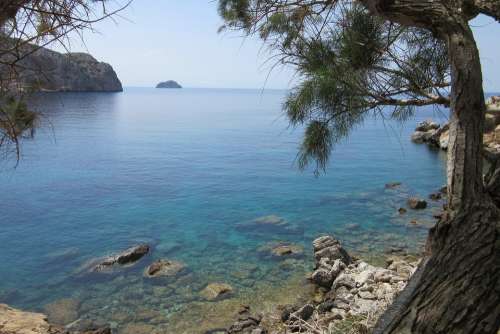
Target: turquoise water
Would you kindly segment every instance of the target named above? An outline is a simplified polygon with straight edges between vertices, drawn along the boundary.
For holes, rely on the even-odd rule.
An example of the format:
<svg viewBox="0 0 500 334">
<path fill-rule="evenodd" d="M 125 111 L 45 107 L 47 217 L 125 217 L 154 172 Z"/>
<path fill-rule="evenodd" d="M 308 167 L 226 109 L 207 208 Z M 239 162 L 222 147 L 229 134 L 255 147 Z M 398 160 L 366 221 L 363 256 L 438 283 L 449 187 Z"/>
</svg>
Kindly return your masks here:
<svg viewBox="0 0 500 334">
<path fill-rule="evenodd" d="M 116 312 L 131 314 L 144 305 L 160 313 L 155 322 L 147 317 L 140 322 L 172 326 L 176 314 L 193 303 L 204 303 L 197 294 L 208 282 L 229 282 L 235 290 L 233 299 L 264 284 L 272 287 L 308 270 L 312 261 L 309 257 L 311 239 L 323 233 L 332 233 L 352 251 L 364 255 L 378 254 L 393 246 L 403 246 L 412 251 L 419 251 L 432 222 L 431 213 L 442 204 L 433 202 L 427 211 L 400 216 L 397 211 L 411 194 L 426 197 L 445 183 L 444 154 L 410 142 L 409 137 L 417 122 L 430 117 L 442 121 L 442 115 L 430 110 L 420 110 L 415 118 L 403 125 L 370 117 L 343 143 L 336 147 L 327 174 L 316 178 L 311 171 L 299 172 L 294 164 L 302 130 L 289 128 L 281 110 L 285 91 L 184 89 L 168 90 L 130 88 L 121 93 L 41 94 L 32 101 L 42 113 L 44 126 L 33 141 L 24 143 L 20 165 L 14 170 L 11 162 L 3 162 L 0 171 L 0 245 L 0 301 L 32 310 L 43 310 L 44 305 L 61 298 L 74 298 L 79 300 L 79 317 L 99 317 L 106 322 Z M 76 271 L 86 260 L 121 250 L 140 242 L 148 242 L 153 251 L 137 264 L 115 275 L 94 277 L 74 275 Z M 184 261 L 189 269 L 180 282 L 161 283 L 172 288 L 160 293 L 158 284 L 141 278 L 143 268 L 158 257 Z M 278 240 L 304 246 L 305 255 L 287 263 L 258 251 L 265 243 Z M 285 218 L 286 227 L 265 228 L 259 227 L 242 228 L 238 225 L 271 214 Z M 384 184 L 399 180 L 404 184 L 396 190 L 385 190 Z M 133 320 L 115 317 L 113 325 L 120 329 Z M 408 223 L 414 218 L 422 222 L 417 227 Z"/>
</svg>

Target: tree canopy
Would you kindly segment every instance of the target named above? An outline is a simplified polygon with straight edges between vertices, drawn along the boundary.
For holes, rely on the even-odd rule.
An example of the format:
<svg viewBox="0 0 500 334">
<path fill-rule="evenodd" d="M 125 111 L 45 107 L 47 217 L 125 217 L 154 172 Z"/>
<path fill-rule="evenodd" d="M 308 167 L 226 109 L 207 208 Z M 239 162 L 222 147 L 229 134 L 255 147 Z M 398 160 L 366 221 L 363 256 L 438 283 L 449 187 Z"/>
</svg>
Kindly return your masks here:
<svg viewBox="0 0 500 334">
<path fill-rule="evenodd" d="M 277 64 L 288 64 L 294 66 L 301 80 L 288 96 L 284 105 L 284 109 L 292 125 L 304 124 L 306 128 L 298 159 L 299 166 L 303 168 L 311 162 L 315 162 L 317 170 L 325 168 L 333 145 L 349 134 L 350 130 L 370 114 L 404 120 L 413 115 L 416 107 L 430 105 L 449 106 L 450 71 L 446 47 L 442 40 L 436 39 L 430 31 L 413 27 L 406 27 L 370 14 L 365 7 L 356 2 L 336 3 L 329 1 L 254 1 L 220 0 L 219 11 L 225 22 L 225 28 L 242 30 L 248 34 L 257 34 L 274 51 Z"/>
</svg>

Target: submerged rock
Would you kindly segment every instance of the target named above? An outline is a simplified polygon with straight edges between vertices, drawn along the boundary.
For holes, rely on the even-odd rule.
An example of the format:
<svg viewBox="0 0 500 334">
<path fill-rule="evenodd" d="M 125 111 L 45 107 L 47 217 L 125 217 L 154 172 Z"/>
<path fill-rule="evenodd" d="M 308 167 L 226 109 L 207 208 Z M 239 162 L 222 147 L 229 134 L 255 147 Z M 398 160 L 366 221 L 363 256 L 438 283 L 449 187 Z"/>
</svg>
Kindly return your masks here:
<svg viewBox="0 0 500 334">
<path fill-rule="evenodd" d="M 232 286 L 226 283 L 212 283 L 208 285 L 199 293 L 205 299 L 209 301 L 213 301 L 229 296 L 233 291 L 233 290 Z"/>
<path fill-rule="evenodd" d="M 287 221 L 283 218 L 276 215 L 267 215 L 269 216 L 265 216 L 254 219 L 251 223 L 257 225 L 263 225 L 282 226 L 287 225 Z"/>
<path fill-rule="evenodd" d="M 143 276 L 150 278 L 163 276 L 168 277 L 175 276 L 185 269 L 185 264 L 181 262 L 163 259 L 154 262 L 148 267 L 146 269 Z"/>
<path fill-rule="evenodd" d="M 415 197 L 410 197 L 407 202 L 409 207 L 412 209 L 418 210 L 420 209 L 424 209 L 427 207 L 427 203 L 425 200 Z"/>
<path fill-rule="evenodd" d="M 44 310 L 47 315 L 50 322 L 55 324 L 62 325 L 66 325 L 77 320 L 79 317 L 78 309 L 79 310 L 80 303 L 78 300 L 70 298 L 65 298 L 56 301 L 45 306 Z"/>
<path fill-rule="evenodd" d="M 115 266 L 120 265 L 120 266 L 131 265 L 139 260 L 149 252 L 150 247 L 144 244 L 132 247 L 118 254 L 110 256 L 100 260 L 96 260 L 97 264 L 92 266 L 91 271 L 94 272 L 104 272 L 111 271 Z"/>
<path fill-rule="evenodd" d="M 299 245 L 294 244 L 285 242 L 270 242 L 258 248 L 258 252 L 262 254 L 265 258 L 269 256 L 280 258 L 287 257 L 295 257 L 299 256 L 303 254 L 303 247 Z"/>
<path fill-rule="evenodd" d="M 303 227 L 291 224 L 287 220 L 282 217 L 275 215 L 267 215 L 252 220 L 239 223 L 235 225 L 235 228 L 240 231 L 247 232 L 245 233 L 260 234 L 279 233 L 282 235 L 299 235 L 303 234 Z"/>
<path fill-rule="evenodd" d="M 400 182 L 390 182 L 392 183 L 387 183 L 385 186 L 386 189 L 394 189 L 402 185 L 402 183 Z"/>
</svg>

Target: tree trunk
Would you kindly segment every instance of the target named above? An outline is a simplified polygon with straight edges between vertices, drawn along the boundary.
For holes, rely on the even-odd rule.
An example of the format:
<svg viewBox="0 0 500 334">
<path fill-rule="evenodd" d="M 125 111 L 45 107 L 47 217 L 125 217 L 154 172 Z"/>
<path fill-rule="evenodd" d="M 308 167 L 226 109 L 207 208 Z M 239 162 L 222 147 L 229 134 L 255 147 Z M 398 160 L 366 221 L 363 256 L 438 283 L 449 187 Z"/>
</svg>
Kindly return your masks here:
<svg viewBox="0 0 500 334">
<path fill-rule="evenodd" d="M 379 321 L 373 333 L 380 334 L 392 333 L 397 334 L 414 333 L 431 334 L 460 334 L 489 333 L 496 334 L 500 326 L 500 212 L 484 189 L 482 175 L 482 138 L 485 109 L 480 60 L 477 48 L 471 30 L 465 22 L 452 29 L 447 39 L 452 75 L 452 110 L 448 159 L 448 182 L 449 218 L 439 222 L 430 232 L 427 244 L 428 253 L 407 287 Z"/>
</svg>

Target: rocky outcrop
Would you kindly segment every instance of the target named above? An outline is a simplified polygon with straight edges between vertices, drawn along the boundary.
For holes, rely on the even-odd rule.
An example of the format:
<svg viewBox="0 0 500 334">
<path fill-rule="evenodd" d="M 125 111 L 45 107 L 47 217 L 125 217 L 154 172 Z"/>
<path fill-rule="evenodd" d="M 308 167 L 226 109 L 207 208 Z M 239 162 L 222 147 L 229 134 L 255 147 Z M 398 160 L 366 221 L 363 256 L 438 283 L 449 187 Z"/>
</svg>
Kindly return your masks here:
<svg viewBox="0 0 500 334">
<path fill-rule="evenodd" d="M 144 244 L 131 247 L 117 254 L 109 256 L 102 258 L 93 259 L 83 264 L 75 273 L 79 275 L 89 273 L 110 273 L 119 268 L 133 265 L 148 253 L 150 249 L 149 245 Z"/>
<path fill-rule="evenodd" d="M 319 286 L 330 288 L 334 281 L 342 270 L 353 261 L 352 260 L 348 253 L 344 250 L 339 241 L 330 236 L 324 236 L 314 240 L 313 245 L 315 264 L 315 269 L 311 276 L 312 281 Z"/>
<path fill-rule="evenodd" d="M 407 202 L 408 206 L 412 209 L 417 210 L 419 210 L 427 208 L 427 202 L 424 200 L 416 197 L 412 197 L 407 200 Z"/>
<path fill-rule="evenodd" d="M 170 277 L 175 276 L 182 272 L 186 268 L 185 264 L 177 261 L 167 260 L 162 259 L 154 262 L 148 267 L 145 269 L 144 276 L 149 278 L 165 276 L 163 277 Z"/>
<path fill-rule="evenodd" d="M 262 319 L 262 315 L 251 315 L 249 306 L 243 305 L 238 312 L 238 320 L 234 324 L 229 327 L 227 331 L 222 331 L 222 333 L 229 334 L 267 334 L 267 330 L 261 327 L 260 324 Z"/>
<path fill-rule="evenodd" d="M 10 307 L 4 304 L 0 304 L 0 333 L 5 334 L 62 334 L 64 330 L 48 323 L 46 315 L 39 313 L 24 312 Z"/>
<path fill-rule="evenodd" d="M 349 321 L 351 326 L 358 325 L 365 327 L 361 332 L 368 333 L 368 328 L 374 325 L 377 319 L 405 286 L 407 282 L 416 269 L 418 262 L 412 262 L 400 257 L 389 258 L 386 268 L 376 267 L 360 260 L 355 260 L 345 251 L 337 240 L 330 236 L 323 236 L 313 241 L 316 265 L 315 270 L 311 276 L 311 280 L 318 285 L 318 292 L 321 298 L 315 298 L 315 302 L 310 302 L 303 305 L 287 306 L 282 309 L 281 318 L 287 328 L 292 331 L 299 332 L 313 329 L 317 333 L 332 332 L 342 320 Z M 352 319 L 359 319 L 357 323 Z"/>
<path fill-rule="evenodd" d="M 200 292 L 200 294 L 205 300 L 212 301 L 219 300 L 228 296 L 232 293 L 233 289 L 232 286 L 226 283 L 212 283 L 208 285 Z"/>
<path fill-rule="evenodd" d="M 485 117 L 485 123 L 483 140 L 485 157 L 490 161 L 496 161 L 500 156 L 500 97 L 494 96 L 488 99 L 486 103 L 487 109 Z M 412 141 L 416 143 L 425 143 L 432 147 L 439 148 L 444 150 L 448 150 L 449 138 L 449 124 L 445 124 L 441 126 L 430 120 L 428 120 L 418 124 L 414 132 L 411 137 Z"/>
<path fill-rule="evenodd" d="M 10 78 L 13 86 L 26 90 L 45 91 L 88 92 L 88 91 L 99 92 L 119 92 L 123 90 L 122 85 L 111 65 L 100 62 L 90 55 L 85 53 L 68 53 L 64 54 L 50 50 L 46 48 L 38 48 L 32 45 L 28 45 L 18 49 L 21 60 L 16 63 L 15 71 L 6 66 L 0 66 L 0 76 L 3 78 Z M 7 56 L 4 56 L 4 61 L 8 62 Z M 17 72 L 17 75 L 12 76 L 12 72 Z"/>
<path fill-rule="evenodd" d="M 171 88 L 178 89 L 183 87 L 175 81 L 171 80 L 168 81 L 162 82 L 161 82 L 158 84 L 157 84 L 156 88 Z"/>
</svg>

